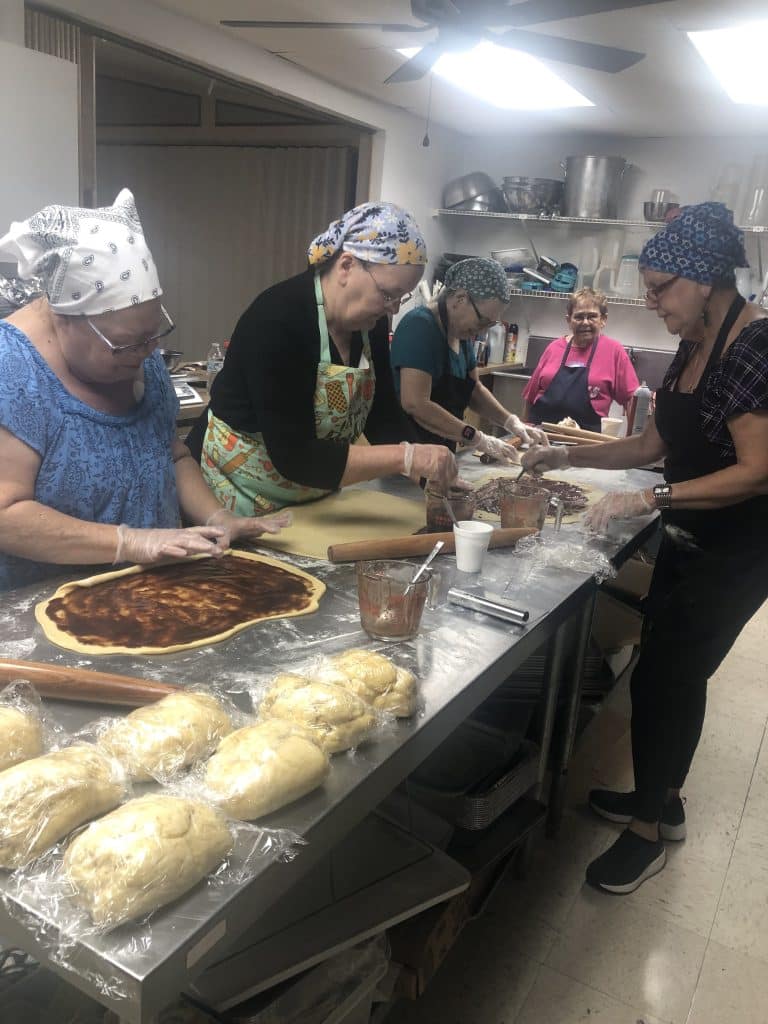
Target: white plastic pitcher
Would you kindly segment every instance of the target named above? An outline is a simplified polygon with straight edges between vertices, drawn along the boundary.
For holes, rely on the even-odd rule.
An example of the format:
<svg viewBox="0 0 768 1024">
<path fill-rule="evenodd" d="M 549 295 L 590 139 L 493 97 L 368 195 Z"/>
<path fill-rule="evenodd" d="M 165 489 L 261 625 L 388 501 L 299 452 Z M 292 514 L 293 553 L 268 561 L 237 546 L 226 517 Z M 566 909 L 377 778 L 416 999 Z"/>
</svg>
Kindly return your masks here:
<svg viewBox="0 0 768 1024">
<path fill-rule="evenodd" d="M 599 279 L 607 271 L 611 270 L 610 282 L 608 286 L 609 293 L 626 298 L 637 298 L 640 292 L 639 271 L 639 257 L 634 254 L 625 254 L 620 260 L 618 269 L 607 267 L 600 267 L 595 276 L 595 288 L 600 287 Z"/>
</svg>

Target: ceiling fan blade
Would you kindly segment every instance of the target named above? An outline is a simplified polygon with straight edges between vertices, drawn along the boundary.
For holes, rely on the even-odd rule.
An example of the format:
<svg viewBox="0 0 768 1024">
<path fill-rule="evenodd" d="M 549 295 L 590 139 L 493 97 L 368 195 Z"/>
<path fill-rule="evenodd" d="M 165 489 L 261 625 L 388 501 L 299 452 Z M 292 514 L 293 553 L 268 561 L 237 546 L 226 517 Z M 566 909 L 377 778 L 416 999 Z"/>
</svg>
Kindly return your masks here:
<svg viewBox="0 0 768 1024">
<path fill-rule="evenodd" d="M 424 46 L 419 52 L 405 62 L 385 80 L 385 84 L 396 84 L 415 81 L 421 78 L 429 72 L 436 61 L 449 49 L 445 43 L 438 40 Z"/>
<path fill-rule="evenodd" d="M 395 23 L 344 22 L 288 21 L 275 21 L 235 20 L 220 20 L 219 24 L 230 27 L 253 28 L 271 28 L 336 29 L 378 29 L 395 32 L 419 32 L 431 30 L 434 26 L 417 26 Z"/>
<path fill-rule="evenodd" d="M 472 6 L 465 16 L 474 22 L 478 19 L 488 26 L 500 27 L 507 26 L 525 26 L 586 16 L 592 14 L 598 14 L 647 6 L 671 1 L 669 0 L 523 0 L 519 3 L 508 4 L 502 3 L 482 3 Z"/>
<path fill-rule="evenodd" d="M 514 29 L 501 35 L 488 33 L 487 38 L 498 44 L 545 59 L 554 60 L 608 73 L 616 73 L 624 70 L 639 62 L 645 57 L 644 53 L 522 30 Z"/>
</svg>

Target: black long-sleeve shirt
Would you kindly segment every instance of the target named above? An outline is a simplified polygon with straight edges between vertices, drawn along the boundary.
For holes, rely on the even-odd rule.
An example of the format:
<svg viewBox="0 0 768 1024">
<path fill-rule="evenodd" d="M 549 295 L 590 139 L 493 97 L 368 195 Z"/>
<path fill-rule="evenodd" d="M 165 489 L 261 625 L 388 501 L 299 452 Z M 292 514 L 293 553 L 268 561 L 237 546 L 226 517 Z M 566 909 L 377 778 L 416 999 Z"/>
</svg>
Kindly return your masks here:
<svg viewBox="0 0 768 1024">
<path fill-rule="evenodd" d="M 275 468 L 287 479 L 310 487 L 337 489 L 346 468 L 349 443 L 316 437 L 314 398 L 321 345 L 312 269 L 263 291 L 242 315 L 233 333 L 223 368 L 214 381 L 210 405 L 214 415 L 237 431 L 261 434 Z M 373 404 L 363 431 L 371 444 L 396 443 L 417 438 L 396 397 L 389 355 L 388 322 L 384 316 L 369 333 L 372 359 L 376 379 Z M 362 352 L 362 336 L 356 331 L 351 342 L 350 365 L 357 366 Z M 339 354 L 331 339 L 330 348 L 332 362 L 342 363 Z"/>
</svg>

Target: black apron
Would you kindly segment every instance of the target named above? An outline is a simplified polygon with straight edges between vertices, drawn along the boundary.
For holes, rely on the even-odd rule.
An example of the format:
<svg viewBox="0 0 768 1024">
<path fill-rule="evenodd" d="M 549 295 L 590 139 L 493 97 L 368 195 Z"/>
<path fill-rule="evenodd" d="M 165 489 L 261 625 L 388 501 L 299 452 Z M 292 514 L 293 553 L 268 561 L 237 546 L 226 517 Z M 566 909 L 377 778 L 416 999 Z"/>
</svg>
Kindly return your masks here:
<svg viewBox="0 0 768 1024">
<path fill-rule="evenodd" d="M 656 393 L 655 425 L 668 450 L 664 465 L 664 480 L 672 484 L 712 474 L 736 463 L 736 457 L 721 454 L 719 447 L 706 437 L 701 424 L 701 405 L 706 384 L 712 369 L 720 359 L 729 333 L 745 304 L 742 296 L 737 296 L 726 315 L 701 378 L 694 392 L 689 394 L 678 391 L 679 375 L 671 390 L 661 390 Z M 764 533 L 768 514 L 768 496 L 759 496 L 724 508 L 696 510 L 667 509 L 662 511 L 663 521 L 686 530 L 703 546 L 741 544 Z"/>
<path fill-rule="evenodd" d="M 532 423 L 539 424 L 544 422 L 555 423 L 566 417 L 572 417 L 581 428 L 601 432 L 601 419 L 594 409 L 589 397 L 588 375 L 591 364 L 599 342 L 599 336 L 593 344 L 586 366 L 570 366 L 565 364 L 572 346 L 572 340 L 568 342 L 559 368 L 546 390 L 532 405 L 529 418 Z"/>
<path fill-rule="evenodd" d="M 448 342 L 448 322 L 444 299 L 438 299 L 438 311 L 445 336 L 444 360 L 442 374 L 434 384 L 430 393 L 430 400 L 461 420 L 470 402 L 476 381 L 468 377 L 458 378 L 451 372 L 450 353 Z M 445 445 L 455 452 L 457 447 L 457 442 L 435 434 L 419 424 L 411 417 L 419 442 L 424 443 Z"/>
</svg>

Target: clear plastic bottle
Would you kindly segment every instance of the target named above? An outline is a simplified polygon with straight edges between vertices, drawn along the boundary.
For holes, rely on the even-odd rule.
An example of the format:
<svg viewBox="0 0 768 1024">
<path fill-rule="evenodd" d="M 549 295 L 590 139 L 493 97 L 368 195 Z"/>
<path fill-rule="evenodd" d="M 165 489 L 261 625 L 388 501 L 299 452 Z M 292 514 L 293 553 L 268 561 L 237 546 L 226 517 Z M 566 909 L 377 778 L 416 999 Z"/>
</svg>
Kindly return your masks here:
<svg viewBox="0 0 768 1024">
<path fill-rule="evenodd" d="M 222 368 L 224 360 L 224 352 L 221 344 L 215 341 L 209 349 L 206 362 L 207 382 L 207 388 L 209 396 L 211 391 L 212 385 L 215 378 Z"/>
<path fill-rule="evenodd" d="M 635 391 L 632 402 L 631 419 L 631 434 L 636 435 L 640 434 L 644 431 L 650 409 L 650 404 L 652 393 L 644 380 L 640 387 Z"/>
</svg>

